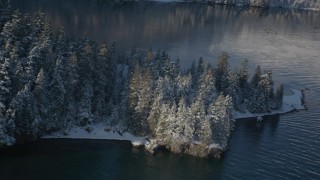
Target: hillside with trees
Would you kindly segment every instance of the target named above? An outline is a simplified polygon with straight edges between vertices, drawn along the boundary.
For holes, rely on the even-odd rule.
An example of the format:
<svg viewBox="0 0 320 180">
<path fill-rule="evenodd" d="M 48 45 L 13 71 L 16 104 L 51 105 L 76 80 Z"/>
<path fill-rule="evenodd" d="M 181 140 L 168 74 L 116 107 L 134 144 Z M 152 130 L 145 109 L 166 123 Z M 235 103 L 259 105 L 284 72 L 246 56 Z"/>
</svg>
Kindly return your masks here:
<svg viewBox="0 0 320 180">
<path fill-rule="evenodd" d="M 191 142 L 206 146 L 210 146 L 222 149 L 226 148 L 234 123 L 233 111 L 241 112 L 262 113 L 280 109 L 282 104 L 282 85 L 275 93 L 274 89 L 271 71 L 262 71 L 258 66 L 252 78 L 249 78 L 247 61 L 243 61 L 242 66 L 232 71 L 228 63 L 228 54 L 224 53 L 219 57 L 217 65 L 213 66 L 201 58 L 193 63 L 191 67 L 181 72 L 179 59 L 171 59 L 166 52 L 140 51 L 133 49 L 130 54 L 122 54 L 117 52 L 115 44 L 101 44 L 93 41 L 85 36 L 80 39 L 69 38 L 63 31 L 53 32 L 50 24 L 45 21 L 44 14 L 38 13 L 31 16 L 22 14 L 17 11 L 13 12 L 7 8 L 1 8 L 0 31 L 0 146 L 6 146 L 35 140 L 44 135 L 59 131 L 66 131 L 72 126 L 76 126 L 88 128 L 95 123 L 103 123 L 107 126 L 122 126 L 123 130 L 139 136 L 147 136 L 165 145 L 180 145 L 176 152 L 183 152 L 196 155 L 186 150 Z"/>
</svg>

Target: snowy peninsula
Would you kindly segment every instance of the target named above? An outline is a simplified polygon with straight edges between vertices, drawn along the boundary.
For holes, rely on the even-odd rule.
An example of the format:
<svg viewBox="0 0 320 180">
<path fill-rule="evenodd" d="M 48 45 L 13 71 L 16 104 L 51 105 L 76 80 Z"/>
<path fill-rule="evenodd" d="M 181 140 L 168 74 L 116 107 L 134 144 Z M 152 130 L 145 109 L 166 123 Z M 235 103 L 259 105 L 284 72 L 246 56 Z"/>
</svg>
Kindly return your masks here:
<svg viewBox="0 0 320 180">
<path fill-rule="evenodd" d="M 59 139 L 63 138 L 72 139 L 100 139 L 111 140 L 130 141 L 134 147 L 140 147 L 145 146 L 150 152 L 155 153 L 156 148 L 160 146 L 155 139 L 149 139 L 146 137 L 135 136 L 128 132 L 123 132 L 122 128 L 114 127 L 109 127 L 102 123 L 98 123 L 91 126 L 90 132 L 82 127 L 75 126 L 71 128 L 66 132 L 59 132 L 44 136 L 41 138 L 48 139 Z M 267 115 L 283 114 L 288 113 L 292 111 L 299 110 L 304 110 L 305 108 L 303 105 L 303 91 L 296 89 L 288 89 L 287 95 L 284 95 L 283 98 L 282 108 L 268 113 L 255 114 L 248 112 L 246 113 L 234 112 L 236 120 L 240 120 L 244 118 L 257 118 L 257 121 L 261 120 L 260 118 Z M 203 158 L 209 156 L 208 152 L 224 150 L 223 148 L 214 144 L 210 144 L 212 145 L 207 146 L 208 151 L 202 154 Z"/>
<path fill-rule="evenodd" d="M 288 112 L 294 109 L 302 109 L 301 103 L 302 93 L 298 90 L 292 90 L 291 95 L 284 91 L 284 86 L 274 87 L 271 70 L 262 70 L 258 65 L 253 73 L 249 72 L 247 60 L 243 60 L 238 68 L 232 69 L 228 63 L 229 55 L 223 52 L 212 64 L 202 58 L 193 62 L 191 66 L 183 71 L 180 67 L 180 59 L 172 59 L 166 52 L 142 51 L 134 49 L 128 54 L 118 52 L 115 44 L 98 43 L 85 36 L 80 39 L 69 38 L 61 29 L 57 34 L 46 20 L 44 14 L 40 12 L 36 13 L 33 17 L 22 14 L 18 11 L 12 12 L 9 7 L 1 11 L 3 17 L 0 22 L 0 59 L 0 146 L 7 146 L 34 141 L 41 137 L 52 138 L 83 138 L 129 140 L 136 146 L 143 145 L 152 152 L 159 147 L 164 147 L 173 152 L 202 157 L 212 155 L 218 157 L 227 147 L 234 124 L 235 119 L 254 116 L 261 120 L 261 116 Z"/>
</svg>

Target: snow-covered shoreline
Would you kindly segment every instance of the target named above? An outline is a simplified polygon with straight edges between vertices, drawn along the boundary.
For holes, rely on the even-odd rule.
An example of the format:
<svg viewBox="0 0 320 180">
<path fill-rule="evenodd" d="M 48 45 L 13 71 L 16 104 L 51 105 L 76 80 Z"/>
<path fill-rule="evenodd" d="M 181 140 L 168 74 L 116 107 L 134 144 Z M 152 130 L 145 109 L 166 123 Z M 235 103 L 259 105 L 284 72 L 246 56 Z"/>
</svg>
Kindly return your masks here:
<svg viewBox="0 0 320 180">
<path fill-rule="evenodd" d="M 126 141 L 130 141 L 133 146 L 143 146 L 147 141 L 145 137 L 143 137 L 135 136 L 130 133 L 126 132 L 122 132 L 122 130 L 115 128 L 110 127 L 106 127 L 102 124 L 95 124 L 91 126 L 91 130 L 90 131 L 86 130 L 86 128 L 74 126 L 75 127 L 70 128 L 68 132 L 59 132 L 48 135 L 42 137 L 40 138 L 47 139 L 94 139 L 113 140 Z"/>
<path fill-rule="evenodd" d="M 74 127 L 70 128 L 68 132 L 59 132 L 44 136 L 41 138 L 48 139 L 62 139 L 66 138 L 71 139 L 98 139 L 111 140 L 130 141 L 133 146 L 137 147 L 147 145 L 148 141 L 146 137 L 135 136 L 127 132 L 123 132 L 119 128 L 106 127 L 102 124 L 93 124 L 90 130 L 86 130 L 86 128 L 80 127 Z M 290 112 L 294 110 L 302 110 L 306 108 L 302 105 L 303 101 L 303 94 L 301 90 L 294 89 L 290 89 L 290 94 L 283 96 L 283 105 L 281 110 L 274 111 L 269 113 L 255 114 L 249 113 L 243 113 L 235 112 L 235 118 L 238 119 L 257 117 L 259 121 L 262 116 L 270 115 L 282 114 Z"/>
</svg>

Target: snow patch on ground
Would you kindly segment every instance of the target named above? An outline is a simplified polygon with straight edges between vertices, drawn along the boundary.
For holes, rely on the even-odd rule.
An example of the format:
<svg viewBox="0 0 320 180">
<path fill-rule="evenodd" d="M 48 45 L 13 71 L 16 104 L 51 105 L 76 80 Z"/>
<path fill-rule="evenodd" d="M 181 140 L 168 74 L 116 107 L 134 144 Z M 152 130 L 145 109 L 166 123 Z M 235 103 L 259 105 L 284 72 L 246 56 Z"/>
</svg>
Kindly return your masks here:
<svg viewBox="0 0 320 180">
<path fill-rule="evenodd" d="M 209 145 L 208 148 L 211 149 L 219 149 L 221 150 L 225 149 L 218 144 L 213 143 Z"/>
<path fill-rule="evenodd" d="M 133 146 L 143 146 L 146 142 L 146 138 L 144 137 L 135 136 L 127 132 L 121 132 L 123 131 L 115 128 L 109 127 L 108 127 L 101 123 L 100 123 L 90 126 L 90 130 L 87 129 L 89 128 L 83 127 L 77 127 L 75 126 L 69 129 L 66 133 L 60 132 L 55 133 L 50 135 L 43 136 L 42 138 L 51 139 L 61 138 L 80 139 L 97 139 L 114 140 L 118 140 L 129 141 L 131 142 Z"/>
<path fill-rule="evenodd" d="M 282 107 L 280 110 L 276 110 L 269 113 L 265 113 L 255 114 L 248 112 L 245 113 L 235 112 L 235 119 L 249 118 L 256 117 L 258 118 L 256 119 L 262 121 L 262 116 L 270 115 L 281 114 L 287 113 L 296 110 L 303 110 L 306 108 L 302 105 L 303 103 L 303 95 L 301 90 L 295 89 L 290 89 L 283 97 L 283 102 Z"/>
</svg>

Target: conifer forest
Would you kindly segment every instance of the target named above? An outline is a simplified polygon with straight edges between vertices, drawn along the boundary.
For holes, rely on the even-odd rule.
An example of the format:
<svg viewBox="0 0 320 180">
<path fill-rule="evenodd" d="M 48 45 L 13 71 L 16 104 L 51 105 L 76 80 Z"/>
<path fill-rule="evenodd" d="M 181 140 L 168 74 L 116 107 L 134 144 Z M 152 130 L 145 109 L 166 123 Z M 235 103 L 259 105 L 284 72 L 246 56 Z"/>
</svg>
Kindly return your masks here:
<svg viewBox="0 0 320 180">
<path fill-rule="evenodd" d="M 118 52 L 116 43 L 109 42 L 106 44 L 94 42 L 84 35 L 82 38 L 72 38 L 61 29 L 56 32 L 45 19 L 45 14 L 39 12 L 35 14 L 28 15 L 3 7 L 0 22 L 0 112 L 0 144 L 3 146 L 32 141 L 44 135 L 59 131 L 65 131 L 72 126 L 85 127 L 89 129 L 92 124 L 101 123 L 110 126 L 118 126 L 135 135 L 158 139 L 169 144 L 186 144 L 193 142 L 225 148 L 234 125 L 234 112 L 244 112 L 259 113 L 270 112 L 281 108 L 283 90 L 282 86 L 274 89 L 271 71 L 264 71 L 258 66 L 252 76 L 248 75 L 248 60 L 243 60 L 241 67 L 233 69 L 228 65 L 228 53 L 221 53 L 215 65 L 208 63 L 202 58 L 194 62 L 190 68 L 181 69 L 179 59 L 173 59 L 165 52 L 154 50 L 145 51 L 134 49 L 129 53 Z"/>
</svg>

